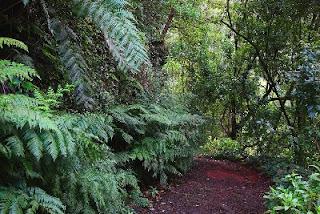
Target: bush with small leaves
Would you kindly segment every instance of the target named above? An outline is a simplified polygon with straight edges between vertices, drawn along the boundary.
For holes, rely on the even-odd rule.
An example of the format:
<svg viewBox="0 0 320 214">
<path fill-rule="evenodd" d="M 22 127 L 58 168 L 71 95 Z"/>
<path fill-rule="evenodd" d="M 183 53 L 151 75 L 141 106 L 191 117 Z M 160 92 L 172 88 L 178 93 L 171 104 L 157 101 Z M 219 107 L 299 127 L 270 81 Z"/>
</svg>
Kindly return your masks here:
<svg viewBox="0 0 320 214">
<path fill-rule="evenodd" d="M 267 213 L 276 214 L 298 214 L 302 213 L 311 214 L 316 214 L 320 213 L 320 176 L 319 171 L 310 175 L 306 181 L 300 175 L 293 173 L 285 177 L 279 185 L 272 189 L 264 196 L 267 200 L 268 209 Z"/>
</svg>

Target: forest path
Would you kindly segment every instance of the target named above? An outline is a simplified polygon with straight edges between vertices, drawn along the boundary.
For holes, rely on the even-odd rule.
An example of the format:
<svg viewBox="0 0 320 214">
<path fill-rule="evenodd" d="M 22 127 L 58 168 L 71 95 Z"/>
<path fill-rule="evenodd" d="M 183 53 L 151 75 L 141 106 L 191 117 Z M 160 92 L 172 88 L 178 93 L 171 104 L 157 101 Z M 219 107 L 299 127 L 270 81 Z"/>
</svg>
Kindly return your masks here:
<svg viewBox="0 0 320 214">
<path fill-rule="evenodd" d="M 142 210 L 138 213 L 163 213 L 196 214 L 262 214 L 265 210 L 263 197 L 264 193 L 268 190 L 271 183 L 270 180 L 257 171 L 250 167 L 242 164 L 229 161 L 220 161 L 203 158 L 196 158 L 193 168 L 175 184 L 170 187 L 168 191 L 164 192 L 157 201 L 153 202 L 152 208 Z"/>
</svg>

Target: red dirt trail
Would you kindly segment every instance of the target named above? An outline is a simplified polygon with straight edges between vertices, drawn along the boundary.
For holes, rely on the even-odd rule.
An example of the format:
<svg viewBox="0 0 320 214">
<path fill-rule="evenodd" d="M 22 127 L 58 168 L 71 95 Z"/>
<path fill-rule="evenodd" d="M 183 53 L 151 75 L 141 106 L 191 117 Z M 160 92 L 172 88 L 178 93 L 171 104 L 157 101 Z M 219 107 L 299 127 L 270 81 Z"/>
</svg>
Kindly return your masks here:
<svg viewBox="0 0 320 214">
<path fill-rule="evenodd" d="M 141 210 L 137 213 L 164 213 L 199 214 L 261 214 L 265 212 L 264 202 L 263 197 L 264 193 L 268 190 L 271 183 L 270 180 L 257 171 L 250 167 L 242 164 L 228 161 L 220 161 L 203 158 L 197 158 L 193 168 L 178 182 L 174 185 L 170 187 L 168 191 L 164 192 L 157 201 L 154 201 L 151 208 Z"/>
</svg>

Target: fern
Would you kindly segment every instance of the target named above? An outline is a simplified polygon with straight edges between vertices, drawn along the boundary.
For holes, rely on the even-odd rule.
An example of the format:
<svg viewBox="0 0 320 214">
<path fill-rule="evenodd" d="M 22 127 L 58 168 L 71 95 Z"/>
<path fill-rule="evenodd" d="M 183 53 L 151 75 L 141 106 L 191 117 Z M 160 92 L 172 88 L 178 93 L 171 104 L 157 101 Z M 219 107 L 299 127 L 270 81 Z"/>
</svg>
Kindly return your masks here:
<svg viewBox="0 0 320 214">
<path fill-rule="evenodd" d="M 125 128 L 129 130 L 132 130 L 140 134 L 144 134 L 145 133 L 145 129 L 144 128 L 145 124 L 143 120 L 140 118 L 130 114 L 130 107 L 127 107 L 119 105 L 120 106 L 118 106 L 114 108 L 109 111 L 110 114 L 114 119 L 116 123 L 119 123 L 119 126 L 123 126 L 122 131 L 119 132 L 122 134 L 123 134 L 124 127 Z"/>
<path fill-rule="evenodd" d="M 59 199 L 55 197 L 49 195 L 43 190 L 39 188 L 35 187 L 22 188 L 18 189 L 11 187 L 0 187 L 0 211 L 2 214 L 21 213 L 34 214 L 38 213 L 42 210 L 50 214 L 64 214 L 65 207 Z"/>
<path fill-rule="evenodd" d="M 0 95 L 0 123 L 10 124 L 11 125 L 18 129 L 21 129 L 27 126 L 31 128 L 36 128 L 40 130 L 56 130 L 57 126 L 51 118 L 52 115 L 46 112 L 38 110 L 41 108 L 41 103 L 35 99 L 22 95 L 16 95 L 11 94 L 7 95 Z"/>
<path fill-rule="evenodd" d="M 28 52 L 28 48 L 27 45 L 26 45 L 22 42 L 18 40 L 12 38 L 4 37 L 0 37 L 0 48 L 1 50 L 4 46 L 5 45 L 9 47 L 12 47 L 19 48 Z"/>
<path fill-rule="evenodd" d="M 24 147 L 27 147 L 31 154 L 38 160 L 42 157 L 45 150 L 54 160 L 60 155 L 65 156 L 73 152 L 74 143 L 69 129 L 61 124 L 64 121 L 53 120 L 51 114 L 47 112 L 41 111 L 41 102 L 40 102 L 33 98 L 27 97 L 23 95 L 1 95 L 0 104 L 0 130 L 7 135 L 6 140 L 7 143 L 2 147 L 8 152 L 4 152 L 4 156 L 24 156 Z"/>
<path fill-rule="evenodd" d="M 183 110 L 156 104 L 119 105 L 104 112 L 79 114 L 62 112 L 58 111 L 64 90 L 60 88 L 55 93 L 52 88 L 45 92 L 34 90 L 33 94 L 23 95 L 14 94 L 0 95 L 0 156 L 3 163 L 1 169 L 0 206 L 1 213 L 71 213 L 123 213 L 132 211 L 128 203 L 134 203 L 145 206 L 148 202 L 143 197 L 138 185 L 137 177 L 131 170 L 137 168 L 137 163 L 141 163 L 145 170 L 160 180 L 161 184 L 166 185 L 169 175 L 180 175 L 185 169 L 181 163 L 185 163 L 192 157 L 197 133 L 196 129 L 202 122 L 200 116 L 192 115 Z M 66 30 L 59 21 L 51 22 L 51 28 L 59 45 L 61 60 L 66 68 L 70 73 L 70 78 L 78 90 L 83 91 L 86 65 L 83 59 L 74 48 Z M 92 3 L 97 9 L 88 8 L 87 13 L 92 15 L 96 22 L 99 16 L 104 23 L 108 18 L 100 11 L 110 11 L 115 18 L 115 23 L 119 22 L 120 18 L 125 15 L 121 13 L 127 1 L 109 1 L 115 4 L 98 1 L 102 4 Z M 136 37 L 132 38 L 136 41 L 124 41 L 130 37 L 122 38 L 124 34 L 116 34 L 117 26 L 110 27 L 106 25 L 104 29 L 110 31 L 108 36 L 124 42 L 121 46 L 122 52 L 129 43 L 138 41 Z M 12 72 L 4 77 L 5 81 L 9 81 L 14 78 L 19 78 L 23 81 L 32 79 L 37 73 L 26 69 L 24 73 Z M 81 103 L 91 104 L 90 98 L 81 100 L 86 94 L 79 94 Z M 19 187 L 20 183 L 37 184 L 39 187 Z M 137 50 L 133 48 L 125 57 L 129 57 Z M 4 70 L 11 66 L 7 63 L 3 65 Z M 48 195 L 42 188 L 55 196 Z M 126 17 L 127 21 L 132 21 L 131 17 Z M 134 32 L 138 33 L 133 25 Z M 122 62 L 127 64 L 131 66 L 129 62 Z"/>
<path fill-rule="evenodd" d="M 60 86 L 60 84 L 55 92 L 50 86 L 46 92 L 41 91 L 37 89 L 33 91 L 34 96 L 36 100 L 40 103 L 41 103 L 41 106 L 38 107 L 39 110 L 51 113 L 55 113 L 54 109 L 61 107 L 62 102 L 64 94 L 69 93 L 72 91 L 73 87 L 72 85 L 67 85 L 63 87 Z"/>
<path fill-rule="evenodd" d="M 127 1 L 105 0 L 97 0 L 93 1 L 89 0 L 73 0 L 80 8 L 80 13 L 91 17 L 95 24 L 100 27 L 104 34 L 106 42 L 114 58 L 118 63 L 118 65 L 121 70 L 128 71 L 135 73 L 139 71 L 143 65 L 150 65 L 147 53 L 138 30 L 134 24 L 135 20 L 131 12 L 124 9 L 127 4 Z"/>
<path fill-rule="evenodd" d="M 100 158 L 95 163 L 87 165 L 89 163 L 87 158 L 82 158 L 80 152 L 77 157 L 81 157 L 78 162 L 79 166 L 78 170 L 68 169 L 68 174 L 63 174 L 55 183 L 58 195 L 62 195 L 62 199 L 66 201 L 67 209 L 67 213 L 126 213 L 131 210 L 127 206 L 126 202 L 129 198 L 133 203 L 138 203 L 142 205 L 146 205 L 146 199 L 143 199 L 135 176 L 129 170 L 120 170 L 116 168 L 116 163 L 113 154 L 104 147 L 100 147 Z M 91 149 L 89 153 L 93 152 Z"/>
<path fill-rule="evenodd" d="M 167 181 L 168 174 L 181 175 L 181 172 L 176 167 L 174 163 L 178 158 L 190 156 L 190 154 L 186 153 L 186 147 L 190 147 L 188 144 L 177 140 L 186 139 L 180 135 L 182 134 L 175 132 L 171 132 L 159 138 L 152 138 L 148 137 L 142 140 L 142 143 L 136 144 L 130 155 L 131 159 L 137 159 L 143 162 L 143 167 L 152 173 L 153 177 L 159 177 L 161 185 L 166 185 Z M 184 152 L 178 152 L 182 150 Z"/>
<path fill-rule="evenodd" d="M 90 96 L 90 90 L 88 84 L 88 79 L 86 75 L 86 71 L 88 68 L 85 61 L 79 52 L 81 52 L 76 47 L 71 40 L 66 28 L 58 19 L 53 19 L 48 21 L 50 22 L 50 27 L 57 42 L 59 47 L 58 50 L 60 57 L 61 61 L 65 68 L 68 73 L 69 78 L 75 87 L 75 92 L 76 102 L 87 109 L 93 109 L 94 100 Z"/>
<path fill-rule="evenodd" d="M 14 135 L 6 139 L 6 150 L 10 153 L 7 153 L 7 156 L 11 156 L 11 154 L 12 154 L 18 157 L 24 157 L 25 155 L 25 151 L 23 141 L 18 136 Z"/>
<path fill-rule="evenodd" d="M 22 64 L 13 62 L 8 60 L 0 60 L 0 83 L 6 82 L 7 81 L 11 82 L 15 78 L 17 78 L 21 80 L 32 80 L 32 78 L 37 76 L 37 72 L 33 69 L 29 67 Z"/>
<path fill-rule="evenodd" d="M 200 116 L 188 114 L 188 113 L 180 109 L 172 109 L 157 104 L 147 105 L 140 105 L 142 104 L 125 107 L 118 107 L 117 111 L 118 113 L 118 117 L 125 115 L 130 115 L 130 117 L 137 118 L 143 122 L 142 128 L 144 132 L 140 139 L 136 137 L 135 142 L 132 146 L 132 150 L 128 152 L 131 160 L 139 160 L 147 171 L 150 172 L 153 177 L 159 178 L 161 184 L 165 186 L 169 175 L 181 175 L 186 169 L 186 163 L 190 163 L 195 150 L 195 141 L 197 141 L 197 127 L 201 125 L 204 121 Z M 127 121 L 124 120 L 121 122 L 125 123 Z"/>
</svg>

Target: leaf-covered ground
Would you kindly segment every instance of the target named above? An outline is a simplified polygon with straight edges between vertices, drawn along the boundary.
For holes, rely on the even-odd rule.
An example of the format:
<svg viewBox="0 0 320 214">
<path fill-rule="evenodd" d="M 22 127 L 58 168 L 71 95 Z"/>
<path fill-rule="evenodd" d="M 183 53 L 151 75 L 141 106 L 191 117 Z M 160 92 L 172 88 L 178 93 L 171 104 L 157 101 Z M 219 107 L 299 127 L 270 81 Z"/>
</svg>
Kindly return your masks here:
<svg viewBox="0 0 320 214">
<path fill-rule="evenodd" d="M 194 166 L 190 172 L 160 196 L 148 209 L 140 210 L 139 213 L 191 213 L 197 214 L 201 213 L 224 214 L 262 214 L 265 210 L 263 195 L 269 188 L 271 181 L 261 173 L 250 167 L 242 164 L 228 161 L 220 161 L 203 158 L 196 158 Z"/>
</svg>

